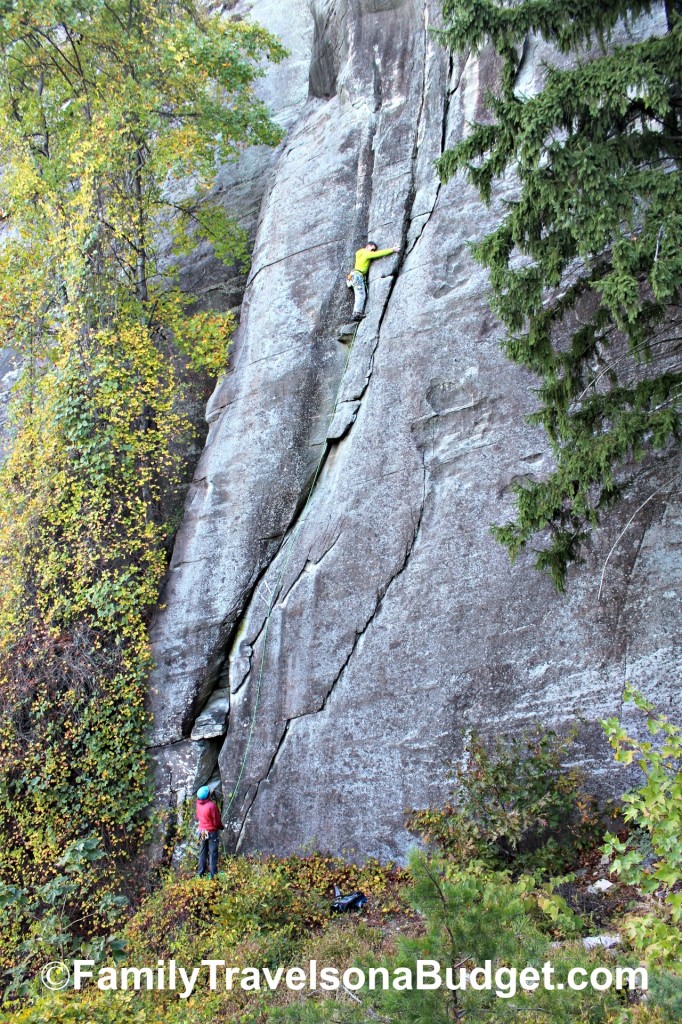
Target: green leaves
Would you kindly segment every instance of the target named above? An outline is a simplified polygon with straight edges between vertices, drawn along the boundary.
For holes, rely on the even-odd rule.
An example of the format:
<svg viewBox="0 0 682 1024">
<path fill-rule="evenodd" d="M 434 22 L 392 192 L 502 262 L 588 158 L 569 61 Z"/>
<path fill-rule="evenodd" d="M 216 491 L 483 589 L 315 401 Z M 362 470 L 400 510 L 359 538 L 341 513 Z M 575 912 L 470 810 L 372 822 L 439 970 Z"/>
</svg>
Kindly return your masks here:
<svg viewBox="0 0 682 1024">
<path fill-rule="evenodd" d="M 632 0 L 626 4 L 621 0 L 607 0 L 598 4 L 598 9 L 588 0 L 559 0 L 555 3 L 544 0 L 526 0 L 519 4 L 502 0 L 443 0 L 445 27 L 440 36 L 454 49 L 460 50 L 469 45 L 477 52 L 490 40 L 498 50 L 509 49 L 522 43 L 527 33 L 531 31 L 551 41 L 563 52 L 570 52 L 583 43 L 591 42 L 595 32 L 601 42 L 605 41 L 620 19 L 630 22 L 641 13 L 650 12 L 655 5 L 653 0 Z"/>
<path fill-rule="evenodd" d="M 246 259 L 245 239 L 232 220 L 206 196 L 220 163 L 233 159 L 249 144 L 277 144 L 282 134 L 252 90 L 264 60 L 280 61 L 286 51 L 261 27 L 207 15 L 202 5 L 119 0 L 107 2 L 31 3 L 21 0 L 0 25 L 0 152 L 7 171 L 0 182 L 0 204 L 9 214 L 15 232 L 1 258 L 5 292 L 0 324 L 0 341 L 24 348 L 68 320 L 80 319 L 92 327 L 109 326 L 131 294 L 151 308 L 173 271 L 162 248 L 163 229 L 186 235 L 185 220 L 192 220 L 194 243 L 208 237 L 218 258 L 227 262 Z M 17 256 L 27 258 L 30 250 L 34 281 L 28 294 L 13 272 Z"/>
<path fill-rule="evenodd" d="M 473 256 L 490 271 L 491 306 L 508 332 L 503 344 L 509 357 L 539 376 L 539 408 L 530 420 L 547 429 L 556 465 L 549 477 L 516 490 L 516 520 L 492 530 L 514 558 L 530 543 L 536 542 L 535 565 L 551 574 L 559 589 L 564 589 L 568 564 L 578 560 L 587 537 L 633 476 L 632 463 L 651 459 L 653 451 L 672 453 L 679 438 L 681 385 L 679 299 L 682 280 L 682 178 L 679 170 L 682 151 L 678 98 L 682 67 L 682 20 L 674 16 L 665 35 L 579 56 L 575 48 L 596 36 L 604 46 L 618 20 L 634 18 L 652 5 L 625 0 L 604 4 L 460 0 L 444 3 L 445 25 L 441 38 L 458 51 L 491 43 L 504 61 L 500 91 L 487 99 L 495 123 L 475 124 L 466 138 L 439 160 L 443 181 L 461 170 L 489 203 L 495 182 L 512 167 L 520 182 L 519 194 L 496 229 L 472 247 Z M 574 68 L 545 67 L 542 86 L 535 96 L 522 96 L 516 85 L 522 57 L 520 46 L 530 30 L 575 58 Z"/>
<path fill-rule="evenodd" d="M 47 907 L 64 880 L 56 928 L 71 941 L 101 947 L 116 909 L 119 863 L 135 854 L 148 833 L 149 788 L 144 701 L 150 658 L 147 634 L 183 493 L 190 431 L 176 368 L 188 364 L 214 377 L 225 371 L 235 320 L 229 312 L 197 312 L 175 285 L 179 256 L 207 240 L 223 262 L 248 264 L 246 235 L 210 193 L 217 167 L 250 145 L 278 143 L 281 133 L 253 91 L 266 60 L 281 60 L 285 50 L 261 27 L 207 14 L 206 5 L 187 0 L 17 0 L 0 6 L 0 201 L 9 225 L 0 248 L 0 344 L 19 350 L 24 368 L 13 409 L 14 446 L 0 471 L 0 882 L 23 890 L 25 902 L 0 923 L 0 969 L 32 970 L 21 962 L 22 930 L 33 919 L 49 933 Z"/>
<path fill-rule="evenodd" d="M 464 765 L 456 769 L 451 807 L 412 812 L 408 826 L 462 867 L 476 861 L 494 869 L 508 868 L 517 873 L 524 871 L 556 873 L 563 868 L 570 867 L 583 849 L 594 845 L 601 833 L 595 800 L 582 792 L 582 776 L 576 769 L 567 769 L 563 763 L 575 739 L 574 733 L 563 738 L 552 732 L 538 728 L 519 737 L 504 737 L 486 745 L 476 733 L 468 739 L 464 752 Z"/>
<path fill-rule="evenodd" d="M 663 715 L 657 714 L 654 706 L 628 684 L 624 696 L 625 701 L 632 704 L 644 715 L 649 734 L 655 738 L 655 743 L 634 737 L 614 718 L 603 721 L 605 733 L 618 761 L 625 764 L 636 762 L 644 774 L 645 784 L 623 796 L 623 817 L 635 827 L 626 842 L 609 835 L 603 852 L 611 858 L 611 871 L 627 882 L 636 886 L 644 893 L 658 896 L 655 912 L 627 921 L 627 929 L 632 939 L 652 962 L 666 965 L 679 971 L 682 952 L 682 900 L 678 891 L 682 877 L 682 731 Z"/>
</svg>

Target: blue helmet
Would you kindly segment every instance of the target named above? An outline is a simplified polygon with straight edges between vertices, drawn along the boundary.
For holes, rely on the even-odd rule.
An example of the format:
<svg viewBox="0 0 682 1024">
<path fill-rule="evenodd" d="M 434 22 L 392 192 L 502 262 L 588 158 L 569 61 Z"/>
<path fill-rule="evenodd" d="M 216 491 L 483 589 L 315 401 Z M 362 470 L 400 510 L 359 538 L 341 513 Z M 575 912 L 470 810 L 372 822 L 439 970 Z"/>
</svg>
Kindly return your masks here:
<svg viewBox="0 0 682 1024">
<path fill-rule="evenodd" d="M 203 786 L 198 789 L 197 794 L 197 798 L 201 800 L 207 799 L 210 795 L 210 791 L 208 786 Z"/>
</svg>

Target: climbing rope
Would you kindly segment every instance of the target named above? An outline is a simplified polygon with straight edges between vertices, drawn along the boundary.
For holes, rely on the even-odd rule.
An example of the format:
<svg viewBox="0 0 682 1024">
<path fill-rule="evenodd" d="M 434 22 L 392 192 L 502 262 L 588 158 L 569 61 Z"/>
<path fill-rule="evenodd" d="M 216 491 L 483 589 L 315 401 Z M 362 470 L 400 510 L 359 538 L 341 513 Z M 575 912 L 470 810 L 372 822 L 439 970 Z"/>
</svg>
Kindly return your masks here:
<svg viewBox="0 0 682 1024">
<path fill-rule="evenodd" d="M 231 793 L 229 802 L 224 810 L 225 817 L 229 813 L 237 794 L 238 789 L 244 773 L 253 738 L 262 685 L 270 621 L 273 609 L 279 595 L 281 585 L 299 534 L 306 520 L 306 516 L 327 451 L 326 439 L 311 483 L 306 501 L 297 524 L 287 542 L 286 554 L 268 603 L 263 637 L 263 641 L 253 709 L 247 741 L 239 772 Z M 336 413 L 344 381 L 360 323 L 358 321 L 354 330 L 327 427 L 329 429 Z"/>
</svg>

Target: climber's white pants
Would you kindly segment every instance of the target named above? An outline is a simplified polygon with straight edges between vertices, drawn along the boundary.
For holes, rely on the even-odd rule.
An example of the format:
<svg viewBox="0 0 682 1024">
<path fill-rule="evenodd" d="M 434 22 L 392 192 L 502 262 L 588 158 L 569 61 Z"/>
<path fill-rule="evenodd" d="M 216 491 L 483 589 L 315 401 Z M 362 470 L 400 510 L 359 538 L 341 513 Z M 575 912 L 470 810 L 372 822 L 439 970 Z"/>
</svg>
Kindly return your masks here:
<svg viewBox="0 0 682 1024">
<path fill-rule="evenodd" d="M 364 274 L 354 270 L 351 275 L 351 285 L 353 289 L 355 297 L 355 302 L 353 311 L 353 315 L 363 313 L 366 301 L 367 295 L 366 283 Z"/>
</svg>

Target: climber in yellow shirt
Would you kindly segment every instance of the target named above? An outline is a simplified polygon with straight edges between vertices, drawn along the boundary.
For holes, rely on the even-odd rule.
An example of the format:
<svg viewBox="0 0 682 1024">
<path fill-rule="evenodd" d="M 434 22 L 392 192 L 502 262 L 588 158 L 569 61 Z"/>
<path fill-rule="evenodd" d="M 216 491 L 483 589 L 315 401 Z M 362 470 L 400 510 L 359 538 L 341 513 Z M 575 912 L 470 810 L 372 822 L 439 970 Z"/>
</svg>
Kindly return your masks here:
<svg viewBox="0 0 682 1024">
<path fill-rule="evenodd" d="M 355 255 L 355 269 L 349 273 L 347 279 L 347 286 L 354 289 L 355 301 L 352 318 L 355 322 L 361 320 L 365 315 L 364 311 L 367 295 L 367 277 L 371 261 L 398 252 L 399 246 L 379 250 L 374 242 L 368 242 L 364 247 L 358 250 Z"/>
</svg>

